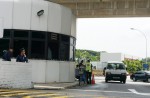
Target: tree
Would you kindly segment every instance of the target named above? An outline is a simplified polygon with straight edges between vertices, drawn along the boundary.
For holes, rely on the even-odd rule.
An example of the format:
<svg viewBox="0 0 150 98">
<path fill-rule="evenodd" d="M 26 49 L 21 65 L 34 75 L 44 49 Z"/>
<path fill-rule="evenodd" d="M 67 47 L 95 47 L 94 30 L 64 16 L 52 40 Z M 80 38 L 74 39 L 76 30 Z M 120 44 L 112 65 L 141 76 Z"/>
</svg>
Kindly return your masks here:
<svg viewBox="0 0 150 98">
<path fill-rule="evenodd" d="M 76 49 L 76 53 L 75 57 L 78 59 L 84 58 L 88 58 L 92 60 L 90 61 L 100 61 L 100 52 L 90 50 L 86 50 Z"/>
<path fill-rule="evenodd" d="M 142 70 L 142 61 L 138 60 L 126 60 L 122 61 L 125 62 L 123 63 L 127 65 L 127 71 L 130 73 L 136 73 L 134 72 Z"/>
</svg>

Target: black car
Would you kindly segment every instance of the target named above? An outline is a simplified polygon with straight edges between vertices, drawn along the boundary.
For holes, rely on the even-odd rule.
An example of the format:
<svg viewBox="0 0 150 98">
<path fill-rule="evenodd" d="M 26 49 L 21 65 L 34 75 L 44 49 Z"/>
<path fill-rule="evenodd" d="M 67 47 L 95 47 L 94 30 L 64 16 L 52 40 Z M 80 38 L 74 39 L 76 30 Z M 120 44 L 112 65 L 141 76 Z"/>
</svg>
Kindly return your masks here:
<svg viewBox="0 0 150 98">
<path fill-rule="evenodd" d="M 130 79 L 132 79 L 134 81 L 140 80 L 144 82 L 150 82 L 150 71 L 139 71 L 135 73 L 131 75 L 130 74 Z"/>
</svg>

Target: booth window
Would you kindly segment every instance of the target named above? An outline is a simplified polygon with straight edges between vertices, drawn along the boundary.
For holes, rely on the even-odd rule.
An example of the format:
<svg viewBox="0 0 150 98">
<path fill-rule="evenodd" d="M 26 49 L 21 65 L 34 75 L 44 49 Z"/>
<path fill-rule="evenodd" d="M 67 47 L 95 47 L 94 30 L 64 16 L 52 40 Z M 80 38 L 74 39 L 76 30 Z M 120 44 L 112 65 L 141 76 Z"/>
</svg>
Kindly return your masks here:
<svg viewBox="0 0 150 98">
<path fill-rule="evenodd" d="M 54 33 L 48 33 L 48 52 L 47 56 L 48 60 L 59 60 L 59 35 Z"/>
<path fill-rule="evenodd" d="M 75 42 L 74 38 L 70 39 L 70 36 L 54 33 L 50 32 L 38 31 L 22 30 L 10 29 L 5 29 L 4 31 L 3 38 L 0 39 L 0 55 L 2 58 L 3 52 L 3 50 L 7 50 L 9 47 L 9 46 L 13 47 L 14 51 L 13 56 L 16 57 L 19 55 L 20 51 L 21 48 L 25 48 L 26 52 L 26 54 L 28 57 L 29 58 L 41 59 L 56 60 L 63 60 L 67 61 L 70 60 L 70 61 L 74 60 L 75 46 Z"/>
<path fill-rule="evenodd" d="M 31 44 L 31 58 L 44 59 L 45 57 L 45 41 L 32 41 Z"/>
<path fill-rule="evenodd" d="M 72 61 L 76 60 L 75 59 L 75 40 L 72 36 L 70 39 L 70 56 L 69 60 Z"/>
<path fill-rule="evenodd" d="M 11 32 L 10 34 L 11 30 L 7 29 L 5 29 L 3 34 L 3 38 L 10 38 L 11 36 Z"/>
<path fill-rule="evenodd" d="M 14 53 L 13 53 L 15 58 L 16 57 L 20 54 L 20 49 L 23 48 L 26 50 L 26 56 L 28 53 L 28 40 L 14 39 Z"/>
<path fill-rule="evenodd" d="M 69 45 L 65 44 L 62 43 L 60 46 L 60 60 L 69 60 Z"/>
<path fill-rule="evenodd" d="M 58 60 L 59 58 L 59 47 L 58 43 L 53 42 L 49 42 L 48 45 L 48 60 Z"/>
<path fill-rule="evenodd" d="M 69 43 L 69 39 L 70 37 L 66 35 L 61 35 L 61 42 L 65 43 Z"/>
<path fill-rule="evenodd" d="M 32 38 L 35 39 L 45 39 L 45 36 L 46 32 L 36 31 L 32 31 Z"/>
<path fill-rule="evenodd" d="M 19 37 L 24 38 L 28 38 L 28 32 L 30 31 L 24 30 L 14 30 L 14 37 L 17 38 L 21 38 Z"/>
<path fill-rule="evenodd" d="M 13 37 L 12 35 L 13 42 L 13 46 L 14 52 L 13 53 L 14 55 L 12 56 L 17 57 L 20 53 L 20 49 L 23 48 L 26 50 L 26 55 L 28 55 L 28 43 L 29 31 L 27 30 L 13 30 Z"/>
<path fill-rule="evenodd" d="M 60 55 L 59 59 L 62 60 L 69 60 L 69 52 L 70 48 L 69 50 L 70 46 L 70 37 L 65 35 L 61 35 L 60 44 L 60 50 L 59 53 L 60 53 L 59 57 Z"/>
</svg>

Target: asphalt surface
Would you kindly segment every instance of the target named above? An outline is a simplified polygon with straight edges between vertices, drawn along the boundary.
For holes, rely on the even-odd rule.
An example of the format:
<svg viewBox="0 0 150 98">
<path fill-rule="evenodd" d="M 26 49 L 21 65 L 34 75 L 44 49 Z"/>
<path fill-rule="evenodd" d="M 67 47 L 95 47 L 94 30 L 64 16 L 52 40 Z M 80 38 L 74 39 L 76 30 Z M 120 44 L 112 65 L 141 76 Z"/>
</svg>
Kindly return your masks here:
<svg viewBox="0 0 150 98">
<path fill-rule="evenodd" d="M 64 91 L 60 91 L 66 93 L 67 95 L 71 95 L 75 97 L 76 98 L 150 98 L 150 83 L 148 83 L 140 81 L 134 82 L 128 77 L 127 82 L 126 84 L 123 84 L 119 82 L 113 81 L 108 82 L 110 83 L 105 83 L 105 78 L 103 77 L 96 77 L 95 80 L 96 78 L 96 83 L 95 85 L 83 86 L 80 87 L 80 86 L 75 87 L 71 89 L 68 89 Z"/>
<path fill-rule="evenodd" d="M 86 86 L 86 85 L 81 86 L 77 86 L 69 89 L 63 90 L 20 90 L 6 91 L 0 90 L 0 97 L 3 98 L 5 97 L 10 98 L 10 97 L 17 98 L 150 98 L 150 83 L 142 82 L 140 81 L 134 82 L 128 78 L 126 84 L 123 84 L 119 82 L 116 82 L 112 81 L 108 83 L 105 83 L 104 78 L 105 77 L 96 77 L 96 84 L 94 85 L 90 85 Z"/>
</svg>

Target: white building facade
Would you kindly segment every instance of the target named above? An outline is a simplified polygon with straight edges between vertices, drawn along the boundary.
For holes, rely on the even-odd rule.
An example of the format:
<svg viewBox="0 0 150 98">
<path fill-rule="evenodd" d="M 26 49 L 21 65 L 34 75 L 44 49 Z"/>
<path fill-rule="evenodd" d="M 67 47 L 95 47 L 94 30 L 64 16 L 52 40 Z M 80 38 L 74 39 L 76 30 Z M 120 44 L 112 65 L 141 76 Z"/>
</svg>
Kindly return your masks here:
<svg viewBox="0 0 150 98">
<path fill-rule="evenodd" d="M 129 55 L 121 53 L 110 53 L 102 52 L 100 55 L 100 62 L 92 62 L 93 66 L 96 66 L 97 69 L 102 70 L 104 70 L 102 69 L 106 66 L 106 62 L 111 61 L 117 61 L 121 62 L 125 60 L 141 60 L 141 58 L 139 57 Z"/>
<path fill-rule="evenodd" d="M 119 62 L 126 60 L 124 59 L 135 60 L 139 60 L 142 58 L 138 57 L 129 55 L 121 53 L 101 53 L 100 57 L 101 56 L 100 58 L 102 59 L 99 61 L 103 62 L 114 61 L 121 61 Z"/>
<path fill-rule="evenodd" d="M 18 55 L 21 48 L 25 48 L 27 56 L 28 56 L 30 65 L 32 66 L 32 82 L 40 83 L 57 82 L 74 82 L 74 62 L 76 38 L 76 16 L 72 13 L 71 9 L 65 7 L 61 5 L 50 2 L 43 0 L 0 0 L 0 52 L 0 56 L 1 58 L 3 54 L 3 50 L 7 50 L 10 46 L 14 49 L 14 53 L 13 55 L 14 59 Z M 1 59 L 0 62 L 4 62 Z"/>
</svg>

